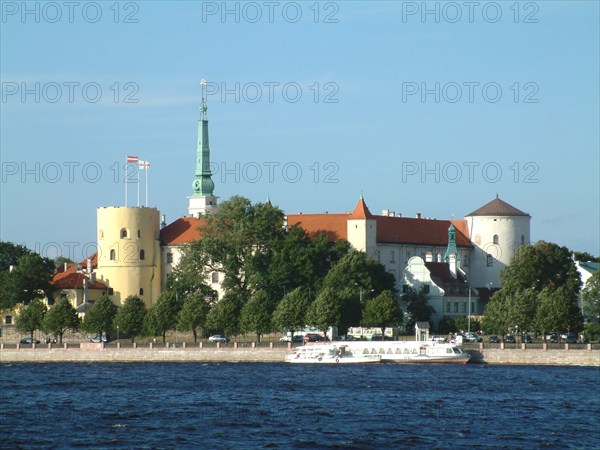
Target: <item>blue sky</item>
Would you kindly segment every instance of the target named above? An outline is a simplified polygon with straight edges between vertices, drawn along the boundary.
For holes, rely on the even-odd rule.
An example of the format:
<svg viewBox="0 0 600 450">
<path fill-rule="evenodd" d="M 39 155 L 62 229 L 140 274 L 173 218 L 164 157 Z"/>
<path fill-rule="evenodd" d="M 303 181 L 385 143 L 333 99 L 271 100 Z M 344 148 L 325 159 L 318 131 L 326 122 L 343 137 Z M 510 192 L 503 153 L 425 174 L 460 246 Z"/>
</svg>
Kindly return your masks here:
<svg viewBox="0 0 600 450">
<path fill-rule="evenodd" d="M 224 200 L 237 193 L 258 202 L 269 198 L 288 213 L 351 211 L 362 192 L 372 212 L 389 209 L 411 217 L 417 212 L 431 218 L 460 218 L 493 199 L 496 195 L 532 216 L 532 239 L 555 242 L 575 250 L 600 254 L 599 67 L 599 2 L 475 2 L 471 9 L 462 2 L 193 2 L 80 2 L 72 7 L 60 2 L 2 2 L 1 34 L 1 157 L 2 163 L 0 239 L 26 244 L 53 257 L 57 251 L 78 260 L 86 256 L 96 236 L 96 207 L 124 205 L 123 167 L 127 153 L 149 161 L 149 206 L 157 206 L 170 222 L 186 214 L 194 170 L 201 78 L 208 80 L 208 114 L 216 196 Z M 130 184 L 129 205 L 136 204 L 136 185 Z"/>
</svg>

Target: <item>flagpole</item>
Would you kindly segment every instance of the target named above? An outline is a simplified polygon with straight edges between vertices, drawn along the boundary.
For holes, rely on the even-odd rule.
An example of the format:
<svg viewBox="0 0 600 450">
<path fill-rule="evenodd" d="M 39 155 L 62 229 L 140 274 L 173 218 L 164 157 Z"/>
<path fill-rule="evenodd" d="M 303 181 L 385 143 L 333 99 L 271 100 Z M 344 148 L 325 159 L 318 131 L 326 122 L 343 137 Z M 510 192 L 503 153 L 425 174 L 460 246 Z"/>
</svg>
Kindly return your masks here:
<svg viewBox="0 0 600 450">
<path fill-rule="evenodd" d="M 146 199 L 145 204 L 146 202 L 146 207 L 148 207 L 148 179 L 149 167 L 150 166 L 146 167 L 145 177 L 146 185 Z M 146 162 L 147 164 L 147 161 Z"/>
</svg>

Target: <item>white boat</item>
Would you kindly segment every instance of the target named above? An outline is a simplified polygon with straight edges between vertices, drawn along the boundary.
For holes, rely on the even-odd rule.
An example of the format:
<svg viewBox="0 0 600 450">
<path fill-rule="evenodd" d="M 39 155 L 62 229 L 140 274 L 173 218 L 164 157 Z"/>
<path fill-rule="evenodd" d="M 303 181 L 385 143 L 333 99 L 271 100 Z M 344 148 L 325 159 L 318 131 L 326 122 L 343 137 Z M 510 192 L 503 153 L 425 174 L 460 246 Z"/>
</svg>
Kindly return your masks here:
<svg viewBox="0 0 600 450">
<path fill-rule="evenodd" d="M 308 344 L 304 346 L 296 347 L 293 352 L 285 356 L 285 362 L 291 363 L 312 364 L 347 364 L 378 363 L 382 360 L 381 355 L 375 354 L 368 354 L 361 351 L 357 352 L 349 348 L 348 344 L 342 343 L 331 343 L 333 344 L 315 345 Z"/>
<path fill-rule="evenodd" d="M 470 360 L 470 355 L 463 350 L 461 346 L 453 343 L 437 342 L 433 340 L 429 341 L 353 341 L 344 343 L 354 356 L 363 355 L 380 356 L 382 362 L 412 363 L 434 363 L 457 364 L 465 364 Z"/>
</svg>

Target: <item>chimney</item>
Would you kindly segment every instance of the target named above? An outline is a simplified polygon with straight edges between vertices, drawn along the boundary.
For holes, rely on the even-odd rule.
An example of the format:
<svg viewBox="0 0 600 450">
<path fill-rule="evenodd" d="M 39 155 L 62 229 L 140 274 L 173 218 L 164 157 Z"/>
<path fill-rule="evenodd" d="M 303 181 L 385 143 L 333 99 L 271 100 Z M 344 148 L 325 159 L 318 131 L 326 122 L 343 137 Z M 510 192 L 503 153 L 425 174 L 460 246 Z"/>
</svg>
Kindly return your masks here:
<svg viewBox="0 0 600 450">
<path fill-rule="evenodd" d="M 426 255 L 426 262 L 433 262 L 433 256 L 432 252 L 427 252 Z"/>
<path fill-rule="evenodd" d="M 91 258 L 87 258 L 87 270 L 88 274 L 92 272 L 92 262 Z"/>
<path fill-rule="evenodd" d="M 389 210 L 388 209 L 384 209 L 383 211 L 382 209 L 382 216 L 387 217 L 389 212 Z"/>
<path fill-rule="evenodd" d="M 91 284 L 95 284 L 96 282 L 96 273 L 94 272 L 93 271 L 90 275 L 90 282 Z"/>
<path fill-rule="evenodd" d="M 68 269 L 68 263 L 66 262 L 64 262 L 64 271 L 65 273 Z"/>
<path fill-rule="evenodd" d="M 456 254 L 452 252 L 449 256 L 449 260 L 448 262 L 450 271 L 452 275 L 456 280 L 457 276 L 457 261 Z"/>
<path fill-rule="evenodd" d="M 390 211 L 389 213 L 389 217 L 395 217 L 396 215 L 394 211 Z"/>
<path fill-rule="evenodd" d="M 415 217 L 418 219 L 422 218 L 421 217 L 421 214 L 422 213 L 418 212 Z"/>
<path fill-rule="evenodd" d="M 402 217 L 402 213 L 398 213 L 397 212 L 396 217 Z"/>
</svg>

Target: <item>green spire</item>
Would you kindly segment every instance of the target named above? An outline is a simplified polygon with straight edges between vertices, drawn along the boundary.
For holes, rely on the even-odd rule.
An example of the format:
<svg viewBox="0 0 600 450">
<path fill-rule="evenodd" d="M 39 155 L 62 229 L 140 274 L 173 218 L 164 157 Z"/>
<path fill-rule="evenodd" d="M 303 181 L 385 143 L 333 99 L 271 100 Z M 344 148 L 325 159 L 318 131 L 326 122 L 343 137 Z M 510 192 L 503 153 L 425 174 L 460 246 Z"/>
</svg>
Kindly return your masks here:
<svg viewBox="0 0 600 450">
<path fill-rule="evenodd" d="M 202 101 L 200 109 L 200 118 L 198 122 L 198 137 L 197 154 L 195 175 L 192 187 L 194 196 L 206 196 L 213 195 L 214 187 L 214 183 L 211 178 L 212 174 L 210 168 L 210 155 L 208 131 L 207 109 L 205 95 L 205 90 L 206 80 L 201 80 L 202 94 Z"/>
<path fill-rule="evenodd" d="M 445 253 L 444 257 L 444 261 L 448 262 L 449 260 L 450 254 L 454 253 L 457 261 L 461 259 L 456 245 L 456 230 L 453 224 L 451 224 L 448 230 L 448 247 Z"/>
</svg>

